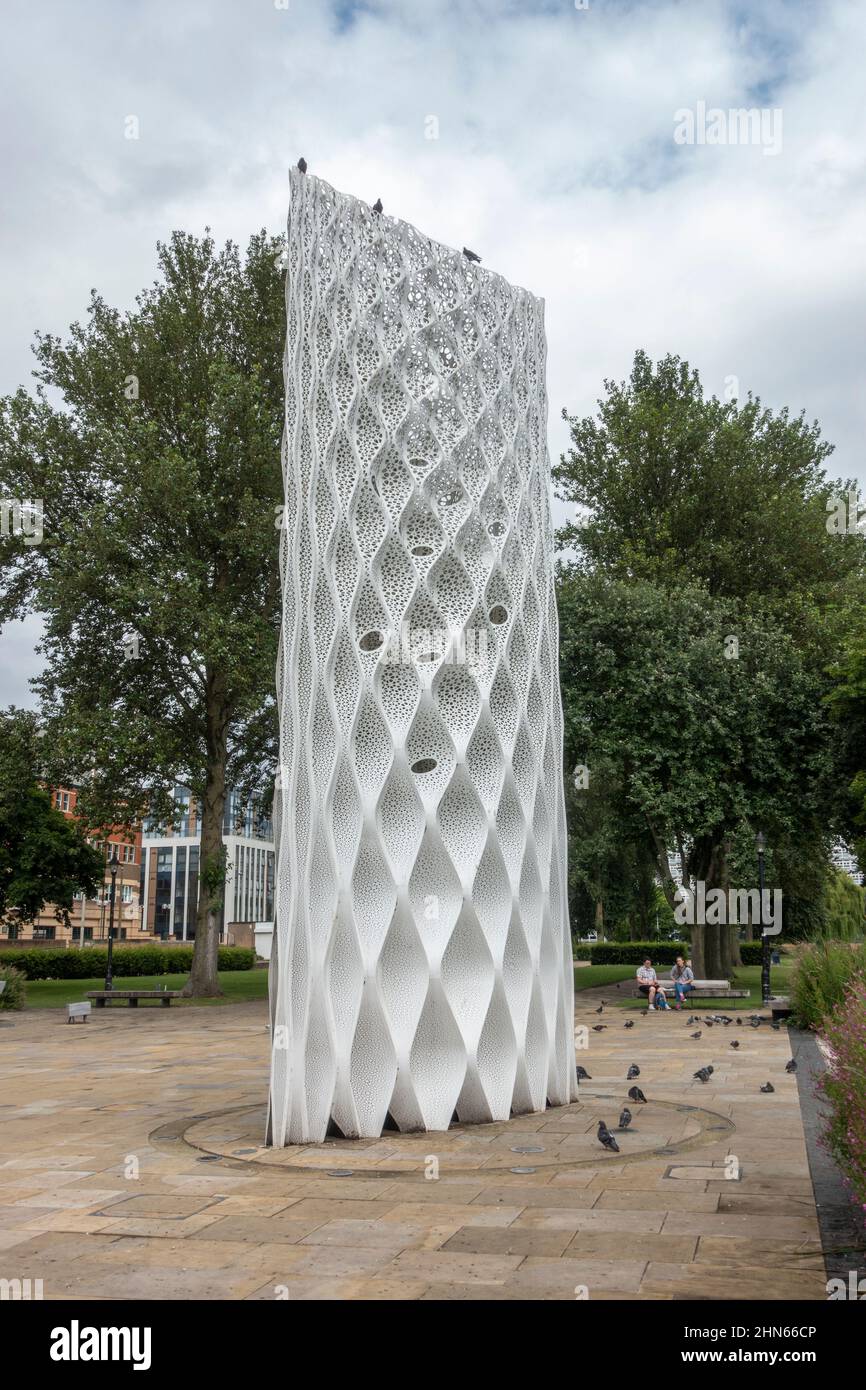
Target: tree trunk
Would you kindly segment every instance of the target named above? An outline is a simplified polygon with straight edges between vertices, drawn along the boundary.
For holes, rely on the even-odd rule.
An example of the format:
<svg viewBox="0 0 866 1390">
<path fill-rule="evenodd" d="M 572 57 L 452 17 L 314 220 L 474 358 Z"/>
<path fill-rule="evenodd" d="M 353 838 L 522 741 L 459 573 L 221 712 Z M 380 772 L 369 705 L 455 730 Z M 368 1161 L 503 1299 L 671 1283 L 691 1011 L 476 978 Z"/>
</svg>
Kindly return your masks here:
<svg viewBox="0 0 866 1390">
<path fill-rule="evenodd" d="M 695 924 L 691 929 L 691 956 L 693 973 L 696 979 L 704 979 L 709 977 L 706 968 L 705 935 L 705 927 L 701 924 Z"/>
<path fill-rule="evenodd" d="M 602 899 L 600 897 L 596 899 L 595 912 L 595 929 L 598 941 L 601 942 L 604 931 L 604 912 Z"/>
<path fill-rule="evenodd" d="M 223 837 L 223 824 L 226 796 L 226 770 L 229 721 L 222 673 L 207 673 L 207 759 L 204 796 L 201 808 L 201 830 L 196 931 L 191 972 L 183 991 L 184 996 L 213 997 L 221 994 L 218 978 L 218 953 L 220 920 L 225 891 L 225 855 Z"/>
</svg>

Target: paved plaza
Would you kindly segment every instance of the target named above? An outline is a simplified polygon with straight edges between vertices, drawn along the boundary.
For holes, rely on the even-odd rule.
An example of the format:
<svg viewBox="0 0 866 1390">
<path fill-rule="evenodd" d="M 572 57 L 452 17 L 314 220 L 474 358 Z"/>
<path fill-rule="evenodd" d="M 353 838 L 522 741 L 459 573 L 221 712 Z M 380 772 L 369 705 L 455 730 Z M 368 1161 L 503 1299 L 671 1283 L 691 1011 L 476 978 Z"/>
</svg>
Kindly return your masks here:
<svg viewBox="0 0 866 1390">
<path fill-rule="evenodd" d="M 591 1075 L 575 1105 L 488 1126 L 278 1150 L 262 1147 L 268 1058 L 267 1011 L 263 1003 L 207 1008 L 105 1010 L 85 1024 L 66 1025 L 62 1010 L 7 1015 L 0 1024 L 0 1278 L 42 1280 L 44 1298 L 206 1299 L 826 1299 L 825 1269 L 795 1077 L 784 1072 L 793 1041 L 785 1030 L 718 1025 L 693 1041 L 684 1014 L 647 1016 L 606 1009 L 597 1034 L 599 991 L 579 994 L 575 1024 L 589 1028 L 589 1047 L 576 1055 Z M 615 1132 L 633 1062 L 649 1104 L 628 1103 L 635 1119 L 627 1134 Z M 595 1139 L 599 1118 L 616 1134 L 621 1154 L 607 1153 Z M 693 1080 L 692 1072 L 706 1063 L 715 1067 L 708 1085 Z"/>
</svg>

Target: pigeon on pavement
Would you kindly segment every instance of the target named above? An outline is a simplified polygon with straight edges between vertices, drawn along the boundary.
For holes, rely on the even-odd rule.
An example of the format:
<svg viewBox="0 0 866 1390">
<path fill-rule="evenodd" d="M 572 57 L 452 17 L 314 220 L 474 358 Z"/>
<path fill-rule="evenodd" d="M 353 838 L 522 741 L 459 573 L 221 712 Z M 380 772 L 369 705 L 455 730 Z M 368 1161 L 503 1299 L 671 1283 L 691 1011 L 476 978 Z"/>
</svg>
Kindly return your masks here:
<svg viewBox="0 0 866 1390">
<path fill-rule="evenodd" d="M 626 1079 L 628 1080 L 632 1080 L 636 1078 L 640 1075 L 640 1069 L 636 1064 L 631 1064 L 628 1069 Z"/>
<path fill-rule="evenodd" d="M 690 1037 L 696 1040 L 701 1038 L 702 1034 L 700 1030 L 698 1030 L 691 1034 L 690 1033 Z"/>
<path fill-rule="evenodd" d="M 600 1121 L 599 1124 L 597 1134 L 598 1141 L 605 1147 L 615 1152 L 619 1152 L 619 1147 L 614 1137 L 607 1128 L 604 1121 Z"/>
<path fill-rule="evenodd" d="M 633 1020 L 629 1020 L 624 1023 L 624 1028 L 629 1029 L 633 1028 L 635 1026 Z"/>
<path fill-rule="evenodd" d="M 588 1080 L 592 1079 L 590 1075 L 583 1066 L 578 1064 L 576 1067 L 576 1072 L 578 1080 Z"/>
<path fill-rule="evenodd" d="M 704 1084 L 708 1084 L 711 1075 L 706 1067 L 701 1068 L 693 1074 L 694 1078 L 700 1080 Z"/>
<path fill-rule="evenodd" d="M 624 1107 L 619 1118 L 619 1126 L 620 1130 L 626 1130 L 630 1124 L 632 1119 L 631 1111 L 626 1107 Z"/>
<path fill-rule="evenodd" d="M 785 1069 L 787 1073 L 791 1074 L 797 1071 L 797 1063 L 795 1058 L 791 1058 L 786 1065 Z"/>
<path fill-rule="evenodd" d="M 733 1040 L 730 1044 L 731 1049 L 738 1049 L 740 1044 L 738 1040 Z"/>
<path fill-rule="evenodd" d="M 628 1092 L 628 1098 L 636 1102 L 647 1104 L 647 1100 L 641 1089 L 634 1085 Z"/>
<path fill-rule="evenodd" d="M 761 1092 L 766 1094 L 773 1093 L 775 1089 L 772 1084 L 768 1081 L 765 1085 L 760 1088 Z"/>
</svg>

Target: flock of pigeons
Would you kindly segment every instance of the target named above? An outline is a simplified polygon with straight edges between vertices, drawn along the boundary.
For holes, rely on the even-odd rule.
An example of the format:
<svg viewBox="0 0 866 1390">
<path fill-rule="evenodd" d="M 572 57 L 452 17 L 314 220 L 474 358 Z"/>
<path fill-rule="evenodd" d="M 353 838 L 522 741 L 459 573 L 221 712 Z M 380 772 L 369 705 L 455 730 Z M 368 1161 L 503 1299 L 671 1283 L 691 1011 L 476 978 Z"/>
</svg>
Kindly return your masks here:
<svg viewBox="0 0 866 1390">
<path fill-rule="evenodd" d="M 481 258 L 477 253 L 465 247 L 463 247 L 463 254 L 470 262 L 481 263 Z M 380 216 L 384 212 L 384 208 L 381 198 L 377 198 L 376 202 L 371 205 L 373 212 Z M 308 164 L 303 156 L 298 161 L 297 166 L 298 170 L 303 174 L 307 173 Z"/>
<path fill-rule="evenodd" d="M 737 1017 L 735 1021 L 731 1016 L 718 1014 L 700 1019 L 692 1015 L 686 1022 L 689 1027 L 699 1023 L 708 1028 L 715 1026 L 730 1026 L 734 1021 L 739 1026 L 743 1026 L 743 1018 Z M 603 1120 L 599 1120 L 596 1139 L 608 1150 L 619 1153 L 620 1149 L 614 1134 Z M 714 1071 L 714 1067 L 708 1064 L 699 1068 L 693 1074 L 694 1079 L 704 1085 L 708 1083 Z M 633 1118 L 628 1106 L 624 1106 L 619 1117 L 618 1132 L 623 1133 L 628 1130 Z M 646 1104 L 647 1099 L 640 1087 L 634 1085 L 628 1092 L 628 1097 L 632 1102 Z M 630 1064 L 626 1076 L 626 1081 L 632 1081 L 640 1076 L 640 1068 L 635 1064 Z M 593 1079 L 582 1065 L 576 1065 L 577 1082 Z M 747 1019 L 752 1028 L 761 1028 L 763 1020 L 760 1015 L 753 1014 Z M 784 1069 L 789 1075 L 797 1071 L 796 1058 L 790 1058 Z M 775 1089 L 769 1080 L 759 1088 L 762 1094 L 774 1093 Z M 699 1029 L 690 1034 L 691 1039 L 699 1040 L 703 1032 Z M 604 1031 L 608 1025 L 595 1024 L 592 1031 Z M 770 1026 L 775 1031 L 780 1031 L 781 1024 L 773 1020 Z M 729 1046 L 735 1050 L 739 1049 L 739 1040 L 732 1040 Z M 624 1029 L 634 1028 L 634 1020 L 624 1022 Z M 595 1012 L 602 1015 L 605 1008 L 605 1000 Z"/>
</svg>

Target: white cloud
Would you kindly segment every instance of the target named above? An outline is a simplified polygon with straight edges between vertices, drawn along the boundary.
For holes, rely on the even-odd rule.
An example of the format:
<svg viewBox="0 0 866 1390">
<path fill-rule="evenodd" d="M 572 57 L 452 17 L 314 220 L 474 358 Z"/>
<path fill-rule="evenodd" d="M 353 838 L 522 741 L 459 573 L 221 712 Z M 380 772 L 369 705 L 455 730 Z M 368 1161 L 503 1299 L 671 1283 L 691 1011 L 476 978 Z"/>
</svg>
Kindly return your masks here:
<svg viewBox="0 0 866 1390">
<path fill-rule="evenodd" d="M 33 329 L 60 331 L 84 311 L 91 286 L 123 305 L 154 275 L 154 242 L 175 227 L 244 239 L 261 224 L 278 231 L 286 217 L 286 167 L 303 152 L 313 171 L 451 244 L 471 246 L 490 265 L 547 300 L 552 453 L 566 446 L 560 408 L 590 413 L 606 376 L 624 377 L 637 346 L 688 356 L 710 390 L 721 393 L 730 374 L 770 404 L 817 416 L 837 450 L 831 468 L 865 483 L 862 326 L 866 316 L 866 161 L 859 133 L 866 9 L 856 0 L 770 0 L 758 9 L 730 0 L 591 3 L 587 12 L 564 0 L 533 4 L 487 0 L 383 0 L 362 5 L 295 0 L 280 10 L 269 0 L 153 0 L 141 8 L 94 0 L 87 7 L 19 1 L 6 8 L 6 80 L 0 115 L 7 215 L 0 236 L 0 277 L 6 314 L 0 361 L 0 391 L 27 380 Z M 783 111 L 783 150 L 773 158 L 752 146 L 676 146 L 673 112 L 701 101 L 720 107 L 769 106 Z M 136 114 L 141 138 L 124 140 L 124 119 Z M 439 140 L 424 139 L 428 115 L 439 118 Z"/>
</svg>

